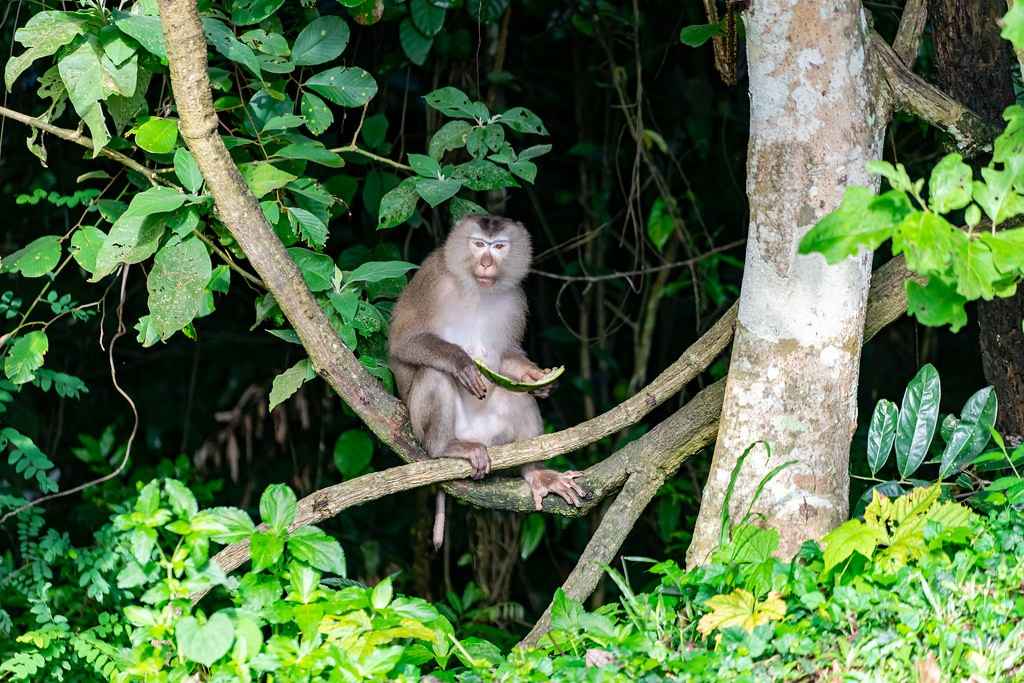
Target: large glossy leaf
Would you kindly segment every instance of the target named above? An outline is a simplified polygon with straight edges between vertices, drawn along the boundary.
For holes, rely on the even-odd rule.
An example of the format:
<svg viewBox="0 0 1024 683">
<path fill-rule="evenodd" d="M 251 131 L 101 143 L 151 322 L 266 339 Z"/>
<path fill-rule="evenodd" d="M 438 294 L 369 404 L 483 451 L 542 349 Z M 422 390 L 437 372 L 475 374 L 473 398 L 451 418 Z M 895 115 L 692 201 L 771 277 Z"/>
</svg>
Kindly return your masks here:
<svg viewBox="0 0 1024 683">
<path fill-rule="evenodd" d="M 873 476 L 883 467 L 891 451 L 895 437 L 898 417 L 898 409 L 893 402 L 883 399 L 877 403 L 870 423 L 867 441 L 867 458 L 870 470 Z"/>
<path fill-rule="evenodd" d="M 961 419 L 951 434 L 943 453 L 940 468 L 940 478 L 945 478 L 959 471 L 982 453 L 988 444 L 998 411 L 998 399 L 993 387 L 989 386 L 978 391 L 968 399 L 961 413 Z"/>
<path fill-rule="evenodd" d="M 97 156 L 99 152 L 110 141 L 110 136 L 100 102 L 105 98 L 101 60 L 101 50 L 96 39 L 89 36 L 61 58 L 58 63 L 58 71 L 67 91 L 70 100 L 77 114 L 89 129 L 93 144 L 93 158 Z"/>
<path fill-rule="evenodd" d="M 205 624 L 200 625 L 195 617 L 185 616 L 177 621 L 175 627 L 175 635 L 178 653 L 187 660 L 196 662 L 208 667 L 212 665 L 229 652 L 234 638 L 234 627 L 231 619 L 221 611 L 212 615 Z"/>
<path fill-rule="evenodd" d="M 941 389 L 938 373 L 931 364 L 926 364 L 918 372 L 906 388 L 900 410 L 895 441 L 897 464 L 901 477 L 906 478 L 914 473 L 926 457 L 937 424 Z"/>
</svg>

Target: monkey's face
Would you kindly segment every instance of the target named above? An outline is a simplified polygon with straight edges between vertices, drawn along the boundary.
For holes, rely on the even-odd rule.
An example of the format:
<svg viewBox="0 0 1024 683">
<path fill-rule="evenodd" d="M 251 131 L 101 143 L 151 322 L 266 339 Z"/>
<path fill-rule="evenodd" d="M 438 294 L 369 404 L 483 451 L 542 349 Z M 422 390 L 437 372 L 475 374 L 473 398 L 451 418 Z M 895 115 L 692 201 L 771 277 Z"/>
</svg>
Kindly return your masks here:
<svg viewBox="0 0 1024 683">
<path fill-rule="evenodd" d="M 469 238 L 469 251 L 472 258 L 472 274 L 479 286 L 486 289 L 493 287 L 503 273 L 505 259 L 514 246 L 509 238 L 503 235 L 492 237 L 487 237 L 473 233 Z"/>
</svg>

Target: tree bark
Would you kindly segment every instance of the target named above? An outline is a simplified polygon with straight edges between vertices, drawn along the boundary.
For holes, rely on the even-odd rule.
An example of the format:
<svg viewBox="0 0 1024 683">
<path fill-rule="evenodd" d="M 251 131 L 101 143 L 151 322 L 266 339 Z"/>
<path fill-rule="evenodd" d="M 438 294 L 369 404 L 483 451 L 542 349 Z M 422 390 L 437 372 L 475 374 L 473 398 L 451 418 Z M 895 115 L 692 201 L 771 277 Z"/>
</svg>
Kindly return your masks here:
<svg viewBox="0 0 1024 683">
<path fill-rule="evenodd" d="M 972 109 L 991 124 L 999 124 L 1003 109 L 1015 101 L 1011 71 L 1013 55 L 1010 45 L 1000 37 L 999 19 L 1005 11 L 1004 3 L 981 0 L 930 0 L 929 13 L 932 20 L 936 70 L 940 87 Z M 985 377 L 995 388 L 1000 404 L 998 426 L 1006 435 L 1024 436 L 1024 333 L 1020 324 L 1024 316 L 1024 292 L 1019 290 L 1014 296 L 979 302 L 980 346 Z"/>
<path fill-rule="evenodd" d="M 766 523 L 780 531 L 780 555 L 792 555 L 806 539 L 819 537 L 848 517 L 848 450 L 856 423 L 856 391 L 871 259 L 869 252 L 829 267 L 820 255 L 797 256 L 798 240 L 823 216 L 838 205 L 846 185 L 878 186 L 865 170 L 865 162 L 879 157 L 886 116 L 873 89 L 867 23 L 859 0 L 757 0 L 746 15 L 751 114 L 747 177 L 750 224 L 739 311 L 718 439 L 687 560 L 690 565 L 702 563 L 717 545 L 725 490 L 738 456 L 755 441 L 768 440 L 774 453 L 770 461 L 758 455 L 748 458 L 739 476 L 730 506 L 734 519 L 746 509 L 760 480 L 779 462 L 797 460 L 768 484 L 754 509 L 765 516 Z"/>
</svg>

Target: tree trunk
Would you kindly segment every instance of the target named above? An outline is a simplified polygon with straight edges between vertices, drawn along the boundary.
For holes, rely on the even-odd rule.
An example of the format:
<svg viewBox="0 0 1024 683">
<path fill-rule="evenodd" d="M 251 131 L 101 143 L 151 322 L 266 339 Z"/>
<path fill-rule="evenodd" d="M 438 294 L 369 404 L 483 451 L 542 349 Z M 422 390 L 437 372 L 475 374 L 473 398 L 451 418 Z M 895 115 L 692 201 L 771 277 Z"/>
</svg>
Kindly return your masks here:
<svg viewBox="0 0 1024 683">
<path fill-rule="evenodd" d="M 984 0 L 929 0 L 929 14 L 932 20 L 936 70 L 940 87 L 990 123 L 1000 124 L 1003 109 L 1015 101 L 1011 71 L 1013 57 L 1010 45 L 1000 37 L 999 19 L 1006 10 L 1003 3 Z M 1024 332 L 1021 327 L 1024 310 L 1024 292 L 1018 291 L 1015 296 L 979 303 L 980 345 L 985 376 L 988 382 L 995 387 L 1000 406 L 998 426 L 1006 435 L 1024 436 Z"/>
<path fill-rule="evenodd" d="M 751 111 L 747 177 L 750 223 L 738 318 L 717 444 L 687 559 L 690 566 L 704 562 L 719 540 L 721 508 L 731 473 L 741 452 L 760 439 L 772 445 L 770 461 L 761 447 L 752 452 L 740 472 L 729 508 L 734 521 L 745 512 L 759 483 L 778 463 L 797 460 L 768 484 L 754 508 L 781 534 L 779 554 L 791 556 L 805 539 L 819 537 L 848 517 L 848 451 L 855 426 L 858 372 L 871 258 L 867 253 L 830 267 L 820 255 L 797 256 L 797 244 L 805 232 L 839 204 L 846 185 L 878 186 L 865 171 L 865 162 L 879 157 L 886 117 L 873 90 L 868 49 L 868 31 L 860 0 L 757 0 L 746 15 Z"/>
</svg>

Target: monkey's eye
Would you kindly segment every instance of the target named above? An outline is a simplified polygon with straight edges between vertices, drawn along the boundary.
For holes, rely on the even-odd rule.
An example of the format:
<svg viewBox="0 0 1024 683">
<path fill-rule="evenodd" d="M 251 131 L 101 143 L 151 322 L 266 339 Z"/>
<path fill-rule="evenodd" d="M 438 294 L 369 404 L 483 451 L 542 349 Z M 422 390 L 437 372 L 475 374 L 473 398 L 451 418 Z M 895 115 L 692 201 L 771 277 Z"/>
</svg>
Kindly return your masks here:
<svg viewBox="0 0 1024 683">
<path fill-rule="evenodd" d="M 499 243 L 494 245 L 495 250 L 500 250 L 504 249 L 506 245 L 502 243 Z"/>
<path fill-rule="evenodd" d="M 478 248 L 483 248 L 487 245 L 482 241 L 477 241 L 473 244 Z"/>
</svg>

